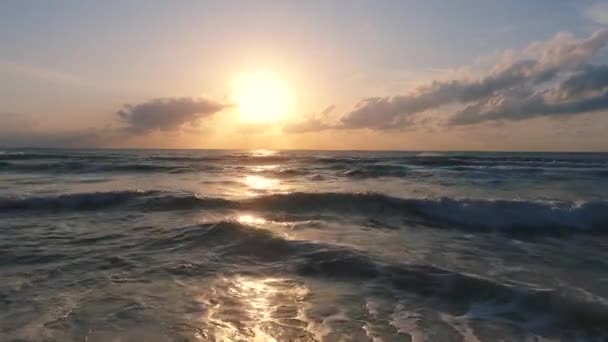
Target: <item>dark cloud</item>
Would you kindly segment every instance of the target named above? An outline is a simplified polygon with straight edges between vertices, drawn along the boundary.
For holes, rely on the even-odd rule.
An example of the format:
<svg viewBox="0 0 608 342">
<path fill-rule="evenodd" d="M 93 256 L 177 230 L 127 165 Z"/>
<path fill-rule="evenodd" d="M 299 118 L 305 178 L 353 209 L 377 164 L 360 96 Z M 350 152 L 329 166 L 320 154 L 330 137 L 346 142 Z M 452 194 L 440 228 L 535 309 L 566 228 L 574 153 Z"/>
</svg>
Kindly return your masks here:
<svg viewBox="0 0 608 342">
<path fill-rule="evenodd" d="M 341 123 L 344 128 L 366 128 L 387 129 L 404 126 L 411 123 L 408 116 L 431 109 L 456 102 L 464 103 L 487 97 L 499 91 L 525 82 L 535 84 L 542 83 L 555 76 L 558 71 L 554 68 L 542 68 L 537 61 L 529 60 L 517 62 L 502 70 L 477 81 L 457 80 L 446 82 L 434 82 L 429 86 L 421 88 L 412 94 L 400 96 L 368 98 L 360 102 L 355 109 L 341 119 Z"/>
<path fill-rule="evenodd" d="M 221 103 L 206 99 L 178 98 L 160 98 L 134 105 L 127 104 L 117 114 L 126 125 L 122 127 L 113 127 L 109 124 L 106 128 L 88 129 L 77 129 L 45 130 L 42 124 L 44 120 L 25 113 L 0 113 L 0 146 L 15 147 L 89 147 L 112 146 L 129 141 L 139 135 L 160 131 L 166 132 L 180 130 L 200 133 L 201 129 L 198 126 L 199 120 L 212 115 L 229 106 Z"/>
<path fill-rule="evenodd" d="M 604 65 L 597 66 L 591 65 L 585 65 L 572 73 L 568 78 L 547 89 L 540 90 L 529 87 L 522 87 L 505 91 L 488 98 L 470 104 L 463 109 L 459 111 L 448 120 L 448 125 L 464 125 L 496 120 L 506 120 L 515 121 L 544 116 L 551 116 L 555 117 L 572 115 L 603 110 L 608 110 L 608 66 Z"/>
<path fill-rule="evenodd" d="M 362 101 L 356 108 L 341 119 L 341 127 L 346 128 L 360 128 L 387 129 L 403 127 L 412 124 L 411 115 L 450 104 L 463 104 L 468 106 L 449 119 L 449 124 L 468 124 L 490 120 L 507 119 L 520 120 L 540 115 L 561 114 L 575 114 L 579 112 L 603 109 L 602 97 L 583 99 L 575 98 L 583 92 L 602 90 L 608 80 L 604 74 L 606 67 L 598 67 L 586 66 L 583 70 L 560 85 L 562 95 L 567 97 L 560 103 L 549 103 L 545 97 L 546 90 L 534 90 L 547 83 L 554 82 L 562 76 L 581 68 L 601 49 L 608 43 L 608 30 L 599 31 L 584 39 L 577 39 L 570 34 L 560 33 L 550 40 L 531 44 L 525 52 L 535 57 L 496 66 L 493 72 L 477 81 L 457 80 L 446 82 L 436 82 L 409 95 L 367 99 Z"/>
<path fill-rule="evenodd" d="M 207 99 L 179 98 L 160 98 L 134 105 L 126 104 L 123 109 L 117 112 L 119 116 L 127 125 L 126 129 L 133 133 L 148 133 L 154 131 L 171 131 L 178 130 L 186 124 L 192 124 L 203 118 L 208 117 L 220 111 L 228 106 L 228 105 Z"/>
<path fill-rule="evenodd" d="M 559 90 L 561 97 L 574 97 L 584 95 L 598 91 L 608 86 L 608 66 L 606 65 L 595 66 L 591 65 L 587 65 L 587 66 L 572 76 L 561 84 Z"/>
<path fill-rule="evenodd" d="M 518 121 L 535 117 L 546 116 L 561 116 L 574 115 L 596 111 L 604 110 L 608 110 L 608 91 L 604 91 L 598 95 L 579 99 L 573 99 L 569 98 L 567 101 L 553 102 L 547 98 L 547 93 L 533 93 L 526 95 L 515 96 L 509 95 L 503 95 L 467 106 L 449 119 L 448 125 L 465 125 L 478 123 L 487 121 L 502 120 Z"/>
<path fill-rule="evenodd" d="M 290 132 L 302 132 L 326 129 L 351 129 L 366 128 L 380 130 L 400 129 L 425 121 L 413 119 L 417 114 L 447 106 L 466 106 L 447 120 L 449 125 L 461 125 L 493 120 L 521 120 L 537 116 L 560 115 L 572 115 L 585 112 L 606 109 L 604 89 L 608 82 L 608 66 L 593 66 L 588 64 L 597 53 L 608 44 L 608 30 L 602 30 L 580 39 L 567 32 L 559 33 L 547 41 L 533 43 L 522 52 L 523 58 L 496 65 L 488 74 L 476 80 L 462 79 L 447 81 L 436 81 L 409 94 L 393 96 L 368 98 L 359 102 L 352 111 L 348 112 L 341 117 L 337 124 L 329 125 L 326 120 L 314 117 L 287 128 Z"/>
</svg>

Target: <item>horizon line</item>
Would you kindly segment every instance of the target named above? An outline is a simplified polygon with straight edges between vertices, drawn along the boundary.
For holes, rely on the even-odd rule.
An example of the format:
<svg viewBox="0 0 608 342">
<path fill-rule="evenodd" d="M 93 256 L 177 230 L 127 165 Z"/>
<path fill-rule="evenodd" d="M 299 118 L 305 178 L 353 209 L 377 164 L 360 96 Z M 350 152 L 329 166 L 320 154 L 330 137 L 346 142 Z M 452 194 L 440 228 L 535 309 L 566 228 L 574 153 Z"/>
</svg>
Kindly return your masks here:
<svg viewBox="0 0 608 342">
<path fill-rule="evenodd" d="M 595 154 L 608 153 L 608 150 L 564 150 L 560 151 L 550 150 L 439 150 L 430 150 L 386 149 L 296 149 L 284 148 L 280 149 L 264 148 L 228 148 L 224 149 L 218 148 L 153 148 L 141 147 L 133 148 L 111 147 L 35 147 L 31 146 L 27 147 L 8 147 L 0 146 L 0 149 L 7 150 L 114 150 L 118 151 L 122 150 L 147 151 L 237 151 L 274 151 L 278 152 L 289 151 L 293 151 L 310 152 L 315 151 L 338 152 L 397 152 L 422 153 L 426 152 L 435 153 L 489 153 L 581 153 L 593 153 Z"/>
</svg>

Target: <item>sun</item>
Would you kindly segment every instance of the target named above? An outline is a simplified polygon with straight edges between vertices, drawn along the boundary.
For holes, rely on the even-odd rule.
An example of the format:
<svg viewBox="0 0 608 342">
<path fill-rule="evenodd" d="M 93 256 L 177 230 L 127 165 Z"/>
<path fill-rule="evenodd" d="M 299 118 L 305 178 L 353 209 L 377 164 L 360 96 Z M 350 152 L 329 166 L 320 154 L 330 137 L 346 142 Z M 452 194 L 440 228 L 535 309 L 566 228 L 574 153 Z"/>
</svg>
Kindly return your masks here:
<svg viewBox="0 0 608 342">
<path fill-rule="evenodd" d="M 256 124 L 276 122 L 288 115 L 292 111 L 293 101 L 291 92 L 287 83 L 283 79 L 272 73 L 266 72 L 257 72 L 238 76 L 235 80 L 234 85 L 234 98 L 239 108 L 239 121 L 245 123 Z"/>
</svg>

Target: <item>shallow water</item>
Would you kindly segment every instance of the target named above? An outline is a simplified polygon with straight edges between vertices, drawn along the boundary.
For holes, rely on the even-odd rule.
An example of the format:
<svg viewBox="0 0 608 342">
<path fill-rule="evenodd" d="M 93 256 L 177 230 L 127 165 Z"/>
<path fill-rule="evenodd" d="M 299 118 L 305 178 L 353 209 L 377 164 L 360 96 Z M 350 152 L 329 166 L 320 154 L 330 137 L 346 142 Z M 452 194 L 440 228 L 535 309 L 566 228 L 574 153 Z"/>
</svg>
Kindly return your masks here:
<svg viewBox="0 0 608 342">
<path fill-rule="evenodd" d="M 157 150 L 3 150 L 0 159 L 0 340 L 151 341 L 194 340 L 291 341 L 604 341 L 608 335 L 608 154 L 355 152 L 189 151 Z"/>
</svg>

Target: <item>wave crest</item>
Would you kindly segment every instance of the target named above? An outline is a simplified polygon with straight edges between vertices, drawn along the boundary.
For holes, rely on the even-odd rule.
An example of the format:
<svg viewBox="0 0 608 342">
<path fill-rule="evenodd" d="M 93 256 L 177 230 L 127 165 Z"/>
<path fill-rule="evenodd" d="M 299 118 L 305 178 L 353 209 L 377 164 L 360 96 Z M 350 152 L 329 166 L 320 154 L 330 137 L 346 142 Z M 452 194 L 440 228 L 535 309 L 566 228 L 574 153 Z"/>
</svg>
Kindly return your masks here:
<svg viewBox="0 0 608 342">
<path fill-rule="evenodd" d="M 94 210 L 127 204 L 134 199 L 140 197 L 154 195 L 158 191 L 112 191 L 110 192 L 78 193 L 72 194 L 64 194 L 56 196 L 45 196 L 18 198 L 10 197 L 0 198 L 0 211 L 25 210 Z"/>
<path fill-rule="evenodd" d="M 267 195 L 241 200 L 233 200 L 189 194 L 180 194 L 157 191 L 115 191 L 113 192 L 70 194 L 47 197 L 0 198 L 0 211 L 21 210 L 88 210 L 112 207 L 119 208 L 126 206 L 130 209 L 151 210 L 234 209 L 256 211 L 276 211 L 290 213 L 301 213 L 379 217 L 392 216 L 415 219 L 427 225 L 459 229 L 493 230 L 513 232 L 521 231 L 531 233 L 559 233 L 570 230 L 604 232 L 608 224 L 608 201 L 564 202 L 440 198 L 436 199 L 424 198 L 398 198 L 375 193 L 295 193 Z"/>
</svg>

